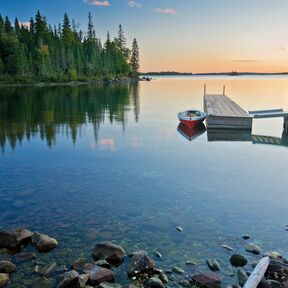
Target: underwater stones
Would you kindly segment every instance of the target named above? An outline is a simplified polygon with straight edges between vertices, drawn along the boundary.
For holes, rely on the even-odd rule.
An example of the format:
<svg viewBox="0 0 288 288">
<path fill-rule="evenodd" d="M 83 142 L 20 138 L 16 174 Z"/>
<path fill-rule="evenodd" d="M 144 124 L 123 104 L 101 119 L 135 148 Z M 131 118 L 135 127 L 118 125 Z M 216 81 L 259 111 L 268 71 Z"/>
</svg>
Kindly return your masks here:
<svg viewBox="0 0 288 288">
<path fill-rule="evenodd" d="M 189 260 L 185 262 L 185 265 L 190 266 L 194 266 L 198 264 L 194 261 L 191 261 Z"/>
<path fill-rule="evenodd" d="M 220 271 L 220 266 L 217 260 L 215 259 L 209 259 L 208 261 L 207 259 L 207 264 L 208 266 L 211 271 Z"/>
<path fill-rule="evenodd" d="M 185 274 L 185 271 L 179 267 L 176 266 L 172 268 L 172 271 L 177 274 Z"/>
<path fill-rule="evenodd" d="M 37 254 L 33 252 L 22 252 L 18 253 L 15 257 L 15 261 L 18 263 L 20 263 L 36 259 L 37 258 Z"/>
<path fill-rule="evenodd" d="M 209 288 L 220 288 L 221 286 L 221 279 L 218 275 L 209 273 L 199 273 L 201 274 L 197 274 L 193 275 L 191 279 L 192 283 L 196 284 Z"/>
<path fill-rule="evenodd" d="M 77 285 L 78 281 L 79 273 L 77 271 L 73 270 L 72 270 L 65 273 L 64 274 L 61 281 L 60 282 L 57 287 L 58 288 L 69 288 L 74 286 Z"/>
<path fill-rule="evenodd" d="M 250 236 L 246 234 L 242 236 L 242 239 L 246 240 L 250 239 Z"/>
<path fill-rule="evenodd" d="M 246 245 L 245 246 L 245 250 L 248 252 L 253 254 L 258 255 L 261 253 L 261 250 L 259 246 L 255 244 L 251 243 Z"/>
<path fill-rule="evenodd" d="M 223 244 L 222 243 L 221 247 L 226 250 L 228 251 L 232 251 L 235 250 L 231 247 L 227 245 Z"/>
<path fill-rule="evenodd" d="M 103 267 L 109 269 L 112 267 L 106 260 L 99 260 L 93 263 L 96 264 L 98 266 Z"/>
<path fill-rule="evenodd" d="M 0 273 L 0 288 L 4 287 L 9 281 L 9 274 L 5 273 Z"/>
<path fill-rule="evenodd" d="M 163 273 L 162 272 L 159 276 L 159 279 L 165 284 L 167 284 L 169 281 L 168 277 L 166 277 L 168 276 Z"/>
<path fill-rule="evenodd" d="M 147 288 L 163 288 L 164 286 L 162 282 L 159 278 L 153 277 L 152 278 L 146 279 L 144 282 L 144 286 Z"/>
<path fill-rule="evenodd" d="M 0 260 L 0 273 L 4 273 L 11 274 L 16 271 L 16 265 L 11 262 L 6 260 L 2 260 L 1 262 Z"/>
<path fill-rule="evenodd" d="M 279 252 L 275 251 L 270 251 L 272 252 L 266 252 L 265 255 L 269 257 L 271 259 L 277 260 L 278 259 L 282 259 L 283 257 Z"/>
<path fill-rule="evenodd" d="M 25 245 L 29 243 L 33 234 L 33 233 L 26 229 L 22 228 L 17 228 L 15 229 L 5 230 L 1 230 L 0 233 L 0 249 L 5 248 L 11 250 L 20 248 L 21 245 Z"/>
<path fill-rule="evenodd" d="M 49 252 L 55 248 L 58 244 L 58 242 L 56 239 L 52 238 L 47 235 L 36 232 L 32 236 L 32 245 L 41 253 L 45 253 Z"/>
<path fill-rule="evenodd" d="M 71 268 L 72 269 L 77 271 L 79 270 L 83 270 L 83 269 L 85 265 L 86 264 L 90 262 L 90 261 L 84 258 L 80 258 L 76 260 L 72 263 Z"/>
<path fill-rule="evenodd" d="M 248 278 L 247 272 L 244 269 L 240 268 L 237 270 L 237 274 L 238 282 L 240 286 L 244 286 L 244 285 L 246 282 Z"/>
<path fill-rule="evenodd" d="M 177 229 L 176 230 L 179 232 L 183 232 L 183 228 L 179 226 L 175 228 Z"/>
<path fill-rule="evenodd" d="M 99 288 L 122 288 L 122 285 L 121 285 L 117 283 L 102 282 L 98 287 Z"/>
<path fill-rule="evenodd" d="M 50 263 L 44 266 L 39 272 L 39 274 L 43 275 L 45 276 L 50 274 L 55 268 L 57 264 L 55 263 L 57 262 L 54 262 Z"/>
<path fill-rule="evenodd" d="M 123 261 L 126 254 L 125 250 L 120 246 L 117 245 L 110 242 L 103 242 L 95 245 L 92 253 L 92 257 L 96 260 L 105 260 L 109 263 L 113 265 L 120 265 Z"/>
<path fill-rule="evenodd" d="M 114 282 L 115 278 L 114 272 L 110 270 L 93 264 L 92 264 L 89 263 L 85 265 L 83 269 L 84 273 L 89 275 L 89 279 L 88 284 L 93 286 L 94 285 L 98 285 L 103 282 Z"/>
<path fill-rule="evenodd" d="M 53 283 L 51 282 L 53 281 L 51 281 L 45 277 L 40 277 L 42 278 L 35 279 L 37 280 L 33 282 L 31 288 L 50 288 L 54 287 Z"/>
<path fill-rule="evenodd" d="M 242 267 L 246 265 L 247 265 L 248 262 L 246 258 L 243 256 L 239 254 L 233 254 L 230 258 L 230 260 L 229 260 L 232 266 L 237 267 Z"/>
<path fill-rule="evenodd" d="M 128 270 L 128 276 L 131 277 L 137 276 L 140 275 L 144 273 L 152 273 L 155 265 L 154 266 L 154 262 L 145 254 L 136 254 L 131 258 L 130 263 Z"/>
<path fill-rule="evenodd" d="M 89 275 L 87 274 L 82 274 L 78 276 L 78 287 L 83 288 L 81 287 L 86 287 L 86 283 L 87 283 L 89 279 Z"/>
<path fill-rule="evenodd" d="M 191 285 L 190 281 L 186 279 L 181 279 L 183 280 L 180 280 L 179 284 L 184 287 L 190 287 Z"/>
</svg>

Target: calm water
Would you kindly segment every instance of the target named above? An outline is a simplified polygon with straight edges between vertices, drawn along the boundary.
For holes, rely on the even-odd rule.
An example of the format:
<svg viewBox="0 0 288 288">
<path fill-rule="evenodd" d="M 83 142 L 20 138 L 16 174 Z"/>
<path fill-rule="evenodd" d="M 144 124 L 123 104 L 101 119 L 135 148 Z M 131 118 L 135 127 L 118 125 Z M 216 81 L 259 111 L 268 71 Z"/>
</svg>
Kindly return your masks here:
<svg viewBox="0 0 288 288">
<path fill-rule="evenodd" d="M 178 130 L 177 112 L 190 108 L 203 109 L 203 84 L 206 83 L 208 92 L 215 93 L 221 92 L 223 83 L 229 96 L 247 110 L 278 108 L 288 109 L 288 77 L 196 77 L 160 77 L 151 82 L 140 82 L 138 86 L 22 88 L 0 88 L 0 158 L 0 228 L 22 226 L 49 234 L 59 240 L 60 246 L 50 254 L 38 256 L 43 264 L 55 261 L 59 267 L 67 265 L 79 257 L 89 257 L 94 243 L 104 240 L 110 240 L 124 246 L 128 253 L 138 249 L 147 250 L 152 257 L 154 249 L 162 253 L 163 259 L 154 258 L 159 268 L 167 269 L 176 265 L 185 269 L 189 273 L 208 270 L 205 263 L 208 258 L 217 258 L 221 264 L 224 283 L 235 283 L 235 279 L 227 276 L 232 270 L 228 264 L 229 255 L 219 246 L 226 243 L 242 254 L 244 242 L 240 237 L 248 232 L 252 237 L 252 242 L 259 244 L 264 251 L 276 250 L 288 256 L 287 244 L 288 234 L 284 227 L 288 222 L 287 206 L 288 200 L 288 137 L 282 134 L 283 119 L 256 120 L 253 125 L 253 135 L 237 134 L 212 134 L 202 131 L 190 142 Z M 28 286 L 34 264 L 28 263 L 20 265 L 10 287 L 20 287 L 19 282 Z M 117 270 L 118 282 L 126 281 L 125 264 Z M 185 267 L 185 260 L 194 260 L 199 264 L 194 268 Z M 177 226 L 184 228 L 182 233 L 175 231 Z M 273 144 L 263 144 L 263 140 Z"/>
</svg>

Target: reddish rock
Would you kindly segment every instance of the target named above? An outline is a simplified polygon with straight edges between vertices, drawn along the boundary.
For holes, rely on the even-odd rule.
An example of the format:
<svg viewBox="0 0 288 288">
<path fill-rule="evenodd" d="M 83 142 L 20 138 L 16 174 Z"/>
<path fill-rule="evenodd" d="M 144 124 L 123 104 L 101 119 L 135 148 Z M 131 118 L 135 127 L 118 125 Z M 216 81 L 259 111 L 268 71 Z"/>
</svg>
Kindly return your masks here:
<svg viewBox="0 0 288 288">
<path fill-rule="evenodd" d="M 212 288 L 220 288 L 221 286 L 221 279 L 218 275 L 214 274 L 206 273 L 203 273 L 199 274 L 193 275 L 191 279 L 193 283 L 195 283 L 205 287 Z"/>
<path fill-rule="evenodd" d="M 88 263 L 88 264 L 85 265 L 83 270 L 85 274 L 87 274 L 89 275 L 89 279 L 88 284 L 93 286 L 98 285 L 103 282 L 114 282 L 115 278 L 114 272 L 110 270 L 102 267 L 96 266 L 98 265 Z"/>
<path fill-rule="evenodd" d="M 131 260 L 128 272 L 128 276 L 131 277 L 137 276 L 142 274 L 144 273 L 148 273 L 152 274 L 154 267 L 155 266 L 153 261 L 145 254 L 143 253 L 138 253 L 140 254 L 135 254 L 131 259 Z"/>
</svg>

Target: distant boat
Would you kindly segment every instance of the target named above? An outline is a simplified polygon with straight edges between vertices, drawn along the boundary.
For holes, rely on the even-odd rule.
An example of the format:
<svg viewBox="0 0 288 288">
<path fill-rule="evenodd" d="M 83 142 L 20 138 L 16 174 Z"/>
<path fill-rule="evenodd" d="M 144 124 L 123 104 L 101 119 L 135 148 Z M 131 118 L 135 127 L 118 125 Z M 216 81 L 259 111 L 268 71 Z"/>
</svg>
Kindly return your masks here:
<svg viewBox="0 0 288 288">
<path fill-rule="evenodd" d="M 185 111 L 178 113 L 178 117 L 179 121 L 185 125 L 190 128 L 192 128 L 198 125 L 204 121 L 206 119 L 207 115 L 206 113 L 201 111 L 195 110 L 188 110 L 186 111 Z"/>
<path fill-rule="evenodd" d="M 187 127 L 187 126 L 182 123 L 179 123 L 178 128 L 177 126 L 177 131 L 188 140 L 191 141 L 193 140 L 204 133 L 206 130 L 206 128 L 204 124 L 202 123 L 192 128 Z"/>
<path fill-rule="evenodd" d="M 240 74 L 236 71 L 232 71 L 232 72 L 227 75 L 229 76 L 239 76 Z"/>
</svg>

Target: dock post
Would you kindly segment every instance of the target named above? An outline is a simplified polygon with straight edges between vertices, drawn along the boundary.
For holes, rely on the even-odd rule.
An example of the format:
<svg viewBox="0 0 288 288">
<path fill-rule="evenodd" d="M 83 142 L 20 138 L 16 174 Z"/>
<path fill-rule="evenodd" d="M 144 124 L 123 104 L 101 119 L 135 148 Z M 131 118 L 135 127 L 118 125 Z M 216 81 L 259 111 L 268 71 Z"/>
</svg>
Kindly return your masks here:
<svg viewBox="0 0 288 288">
<path fill-rule="evenodd" d="M 223 85 L 223 95 L 225 95 L 226 87 L 227 86 Z"/>
<path fill-rule="evenodd" d="M 206 84 L 204 84 L 204 95 L 206 95 Z"/>
<path fill-rule="evenodd" d="M 284 117 L 283 120 L 284 118 L 284 122 L 283 129 L 284 133 L 288 134 L 288 117 Z"/>
</svg>

